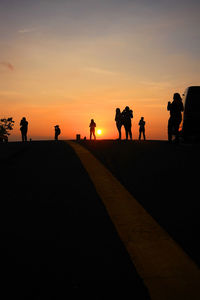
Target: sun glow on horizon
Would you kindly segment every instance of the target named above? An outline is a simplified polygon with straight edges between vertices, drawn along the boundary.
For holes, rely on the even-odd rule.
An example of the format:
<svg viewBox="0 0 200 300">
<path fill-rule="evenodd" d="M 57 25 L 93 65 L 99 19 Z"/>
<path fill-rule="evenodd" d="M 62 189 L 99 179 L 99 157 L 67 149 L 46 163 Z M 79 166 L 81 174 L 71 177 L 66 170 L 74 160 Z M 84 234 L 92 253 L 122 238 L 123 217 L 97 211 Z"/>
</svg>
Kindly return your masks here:
<svg viewBox="0 0 200 300">
<path fill-rule="evenodd" d="M 102 130 L 100 129 L 98 129 L 97 132 L 98 135 L 101 135 L 102 134 Z"/>
</svg>

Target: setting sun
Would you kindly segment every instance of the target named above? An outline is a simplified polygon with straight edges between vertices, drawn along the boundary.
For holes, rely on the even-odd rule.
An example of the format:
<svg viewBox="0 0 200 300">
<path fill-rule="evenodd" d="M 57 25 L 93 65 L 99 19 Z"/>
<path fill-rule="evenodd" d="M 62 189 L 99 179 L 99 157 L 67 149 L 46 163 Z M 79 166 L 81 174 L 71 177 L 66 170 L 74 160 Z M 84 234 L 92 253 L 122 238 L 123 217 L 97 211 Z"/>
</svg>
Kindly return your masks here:
<svg viewBox="0 0 200 300">
<path fill-rule="evenodd" d="M 101 135 L 102 134 L 102 130 L 100 129 L 98 129 L 97 132 L 98 135 Z"/>
</svg>

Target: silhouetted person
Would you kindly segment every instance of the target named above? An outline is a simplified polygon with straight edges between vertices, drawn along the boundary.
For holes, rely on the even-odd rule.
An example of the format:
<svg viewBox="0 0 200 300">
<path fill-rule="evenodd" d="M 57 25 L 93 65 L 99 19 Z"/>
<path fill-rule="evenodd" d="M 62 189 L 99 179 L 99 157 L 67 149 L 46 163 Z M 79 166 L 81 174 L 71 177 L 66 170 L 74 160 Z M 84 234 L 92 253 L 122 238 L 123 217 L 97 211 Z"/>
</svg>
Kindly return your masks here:
<svg viewBox="0 0 200 300">
<path fill-rule="evenodd" d="M 122 120 L 124 121 L 122 121 L 125 128 L 126 138 L 127 141 L 128 139 L 128 135 L 132 141 L 132 137 L 131 126 L 132 126 L 131 122 L 131 118 L 133 118 L 133 113 L 127 105 L 126 107 L 122 113 Z"/>
<path fill-rule="evenodd" d="M 60 135 L 61 131 L 59 127 L 59 125 L 55 125 L 57 126 L 54 126 L 55 130 L 55 140 L 58 140 L 58 136 Z"/>
<path fill-rule="evenodd" d="M 95 130 L 96 124 L 92 118 L 91 121 L 91 122 L 89 126 L 90 128 L 90 141 L 92 138 L 92 134 L 93 136 L 96 141 Z"/>
<path fill-rule="evenodd" d="M 178 142 L 179 140 L 179 126 L 181 122 L 182 118 L 182 113 L 184 109 L 183 106 L 182 99 L 179 93 L 175 93 L 173 97 L 173 102 L 168 102 L 167 110 L 171 111 L 170 112 L 170 117 L 168 123 L 168 139 L 170 143 L 172 140 L 172 135 L 175 135 L 175 141 Z"/>
<path fill-rule="evenodd" d="M 28 122 L 24 116 L 20 122 L 20 129 L 22 137 L 22 141 L 25 142 L 23 141 L 27 141 L 27 136 L 28 126 Z"/>
<path fill-rule="evenodd" d="M 141 134 L 143 134 L 144 141 L 146 139 L 145 134 L 145 124 L 144 117 L 141 117 L 141 118 L 138 125 L 139 125 L 139 140 L 141 140 Z"/>
<path fill-rule="evenodd" d="M 116 125 L 117 128 L 119 133 L 119 140 L 121 140 L 121 134 L 122 120 L 122 113 L 120 112 L 120 108 L 116 108 L 116 113 L 115 117 Z"/>
</svg>

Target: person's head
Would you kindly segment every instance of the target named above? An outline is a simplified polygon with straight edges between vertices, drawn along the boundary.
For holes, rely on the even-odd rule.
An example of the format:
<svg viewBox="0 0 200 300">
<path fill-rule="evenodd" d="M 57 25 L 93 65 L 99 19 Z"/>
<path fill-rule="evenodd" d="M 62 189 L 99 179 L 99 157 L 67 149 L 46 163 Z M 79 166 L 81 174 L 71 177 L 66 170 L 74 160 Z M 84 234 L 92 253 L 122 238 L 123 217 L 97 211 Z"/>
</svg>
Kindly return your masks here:
<svg viewBox="0 0 200 300">
<path fill-rule="evenodd" d="M 141 120 L 144 120 L 144 117 L 141 117 Z"/>
<path fill-rule="evenodd" d="M 22 120 L 26 121 L 26 118 L 24 117 L 23 116 Z"/>
<path fill-rule="evenodd" d="M 120 113 L 120 108 L 116 108 L 116 113 Z"/>
<path fill-rule="evenodd" d="M 179 93 L 174 93 L 173 100 L 178 101 L 176 100 L 181 101 L 182 101 L 182 99 Z"/>
<path fill-rule="evenodd" d="M 94 123 L 94 119 L 91 119 L 91 123 Z"/>
<path fill-rule="evenodd" d="M 127 105 L 125 108 L 125 111 L 129 111 L 129 107 Z"/>
</svg>

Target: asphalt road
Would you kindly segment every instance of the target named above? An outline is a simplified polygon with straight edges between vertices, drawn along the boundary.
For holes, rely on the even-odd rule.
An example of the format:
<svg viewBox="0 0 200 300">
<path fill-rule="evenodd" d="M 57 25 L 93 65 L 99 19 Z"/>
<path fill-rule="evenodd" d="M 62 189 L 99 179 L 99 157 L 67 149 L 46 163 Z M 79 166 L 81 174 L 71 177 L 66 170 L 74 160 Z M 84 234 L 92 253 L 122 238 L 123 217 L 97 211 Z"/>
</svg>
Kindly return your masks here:
<svg viewBox="0 0 200 300">
<path fill-rule="evenodd" d="M 64 142 L 45 141 L 45 142 L 11 143 L 0 145 L 1 181 L 0 221 L 1 241 L 1 296 L 4 292 L 4 299 L 18 298 L 37 299 L 83 299 L 113 299 L 120 296 L 124 299 L 149 299 L 147 291 L 135 268 L 110 219 L 86 172 L 72 149 Z"/>
<path fill-rule="evenodd" d="M 200 267 L 200 246 L 199 242 L 200 226 L 199 210 L 200 212 L 199 189 L 200 151 L 200 144 L 170 144 L 165 141 L 110 141 L 100 141 L 81 141 L 81 144 L 86 147 L 112 172 L 127 189 L 171 236 L 196 263 Z"/>
</svg>

